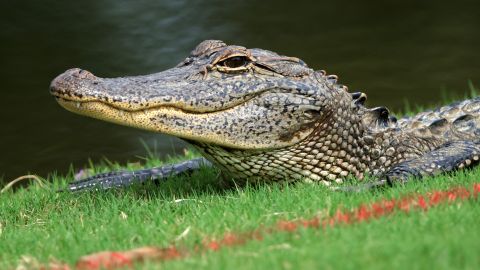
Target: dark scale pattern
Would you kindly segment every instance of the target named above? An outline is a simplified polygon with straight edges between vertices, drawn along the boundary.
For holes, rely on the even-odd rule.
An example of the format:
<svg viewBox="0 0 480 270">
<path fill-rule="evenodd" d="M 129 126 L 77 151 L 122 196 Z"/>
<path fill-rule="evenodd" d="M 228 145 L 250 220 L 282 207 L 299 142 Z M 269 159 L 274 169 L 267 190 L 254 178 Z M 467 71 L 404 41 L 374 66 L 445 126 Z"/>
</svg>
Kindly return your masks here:
<svg viewBox="0 0 480 270">
<path fill-rule="evenodd" d="M 408 132 L 398 128 L 396 124 L 387 127 L 382 130 L 378 127 L 362 127 L 362 119 L 369 112 L 362 107 L 358 107 L 348 94 L 339 91 L 335 102 L 338 106 L 332 115 L 315 125 L 315 130 L 310 136 L 300 143 L 291 147 L 271 151 L 255 151 L 227 150 L 221 147 L 207 144 L 196 144 L 208 159 L 219 165 L 237 179 L 257 178 L 261 180 L 270 179 L 274 181 L 294 181 L 298 180 L 311 181 L 319 181 L 328 185 L 333 181 L 341 183 L 343 178 L 349 175 L 362 179 L 367 172 L 375 176 L 382 175 L 395 165 L 418 157 L 425 153 L 434 149 L 445 141 L 441 139 L 431 138 L 427 140 L 413 136 Z"/>
<path fill-rule="evenodd" d="M 364 106 L 367 99 L 366 94 L 359 92 L 349 93 L 347 87 L 339 84 L 337 75 L 327 75 L 325 71 L 314 71 L 298 58 L 285 56 L 266 50 L 226 45 L 223 41 L 208 40 L 199 44 L 184 61 L 169 70 L 145 76 L 118 78 L 100 78 L 87 71 L 73 68 L 58 76 L 51 84 L 51 91 L 62 106 L 71 111 L 99 119 L 180 137 L 190 142 L 201 150 L 206 158 L 237 180 L 256 179 L 263 181 L 297 181 L 320 182 L 325 184 L 340 183 L 348 175 L 363 179 L 366 174 L 402 181 L 411 176 L 422 176 L 477 165 L 480 130 L 480 98 L 467 100 L 398 120 L 384 107 L 368 108 Z M 96 185 L 107 187 L 131 183 L 135 177 L 143 181 L 151 177 L 164 178 L 169 174 L 198 168 L 199 161 L 162 169 L 143 170 L 138 174 L 121 172 L 90 178 L 71 188 Z"/>
</svg>

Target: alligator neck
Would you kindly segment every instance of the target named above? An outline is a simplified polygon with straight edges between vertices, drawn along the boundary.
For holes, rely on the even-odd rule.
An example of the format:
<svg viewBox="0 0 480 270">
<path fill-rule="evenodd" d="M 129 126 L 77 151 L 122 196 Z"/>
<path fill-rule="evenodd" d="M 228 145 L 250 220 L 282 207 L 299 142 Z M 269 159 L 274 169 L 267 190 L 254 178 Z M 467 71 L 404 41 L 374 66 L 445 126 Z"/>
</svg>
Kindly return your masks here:
<svg viewBox="0 0 480 270">
<path fill-rule="evenodd" d="M 248 150 L 229 149 L 215 145 L 192 142 L 204 155 L 209 160 L 218 165 L 238 179 L 257 178 L 264 180 L 269 178 L 273 181 L 284 181 L 288 179 L 293 182 L 298 180 L 321 181 L 328 185 L 331 181 L 341 182 L 346 175 L 352 174 L 362 179 L 364 170 L 369 168 L 368 163 L 369 158 L 363 158 L 368 148 L 364 142 L 364 129 L 360 114 L 349 93 L 341 89 L 335 89 L 333 96 L 336 106 L 336 110 L 330 110 L 331 114 L 321 117 L 315 124 L 315 131 L 303 141 L 293 146 L 279 149 L 258 150 L 254 151 Z"/>
</svg>

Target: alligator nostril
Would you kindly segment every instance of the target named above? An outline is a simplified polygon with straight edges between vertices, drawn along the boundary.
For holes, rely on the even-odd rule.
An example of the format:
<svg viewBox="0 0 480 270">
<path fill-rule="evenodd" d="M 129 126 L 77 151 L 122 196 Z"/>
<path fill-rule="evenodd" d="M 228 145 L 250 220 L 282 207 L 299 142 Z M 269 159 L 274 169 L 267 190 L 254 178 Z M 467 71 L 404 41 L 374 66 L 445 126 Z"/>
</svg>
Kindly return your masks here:
<svg viewBox="0 0 480 270">
<path fill-rule="evenodd" d="M 66 72 L 67 73 L 74 77 L 81 79 L 93 79 L 97 78 L 90 72 L 89 71 L 77 68 L 73 68 L 75 69 L 71 69 Z"/>
</svg>

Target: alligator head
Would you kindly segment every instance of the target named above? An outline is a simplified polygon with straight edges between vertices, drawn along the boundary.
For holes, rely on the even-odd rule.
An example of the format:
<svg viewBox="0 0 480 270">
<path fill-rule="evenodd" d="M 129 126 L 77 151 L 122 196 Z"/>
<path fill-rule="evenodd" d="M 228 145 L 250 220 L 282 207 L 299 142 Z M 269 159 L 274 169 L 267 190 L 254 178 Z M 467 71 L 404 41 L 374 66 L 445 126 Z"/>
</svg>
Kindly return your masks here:
<svg viewBox="0 0 480 270">
<path fill-rule="evenodd" d="M 284 178 L 293 179 L 306 178 L 314 180 L 327 179 L 340 181 L 341 177 L 351 173 L 358 175 L 367 167 L 368 159 L 361 139 L 364 125 L 369 125 L 381 118 L 375 110 L 368 116 L 361 105 L 365 99 L 364 95 L 349 94 L 346 87 L 337 83 L 336 75 L 327 76 L 324 71 L 314 71 L 298 58 L 283 56 L 267 50 L 230 46 L 221 41 L 208 40 L 199 44 L 184 61 L 173 68 L 150 75 L 118 78 L 101 78 L 81 69 L 70 69 L 53 80 L 49 89 L 61 105 L 72 112 L 120 124 L 172 135 L 186 140 L 200 148 L 206 157 L 219 165 L 226 171 L 239 177 Z"/>
<path fill-rule="evenodd" d="M 87 71 L 79 69 L 70 69 L 53 80 L 50 88 L 52 93 L 63 107 L 72 112 L 120 124 L 172 135 L 191 141 L 199 142 L 237 149 L 263 149 L 280 148 L 296 144 L 311 134 L 319 120 L 326 115 L 331 108 L 326 100 L 331 94 L 328 87 L 320 87 L 318 79 L 324 74 L 314 72 L 301 60 L 297 58 L 282 56 L 270 51 L 258 49 L 248 49 L 238 46 L 228 46 L 221 41 L 208 40 L 199 44 L 186 59 L 175 67 L 162 72 L 149 75 L 118 78 L 100 78 Z"/>
</svg>

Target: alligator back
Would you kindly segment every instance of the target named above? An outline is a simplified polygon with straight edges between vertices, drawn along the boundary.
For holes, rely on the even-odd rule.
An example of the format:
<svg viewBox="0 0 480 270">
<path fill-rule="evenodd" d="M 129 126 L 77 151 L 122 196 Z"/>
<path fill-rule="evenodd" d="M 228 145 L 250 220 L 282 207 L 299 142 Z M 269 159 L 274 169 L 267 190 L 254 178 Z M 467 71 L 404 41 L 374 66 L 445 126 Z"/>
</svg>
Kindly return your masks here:
<svg viewBox="0 0 480 270">
<path fill-rule="evenodd" d="M 409 130 L 420 137 L 428 137 L 433 136 L 446 141 L 463 140 L 478 140 L 480 137 L 480 97 L 475 97 L 477 98 L 470 99 L 440 107 L 434 110 L 425 111 L 411 117 L 406 117 L 398 120 L 397 125 L 401 130 Z"/>
</svg>

